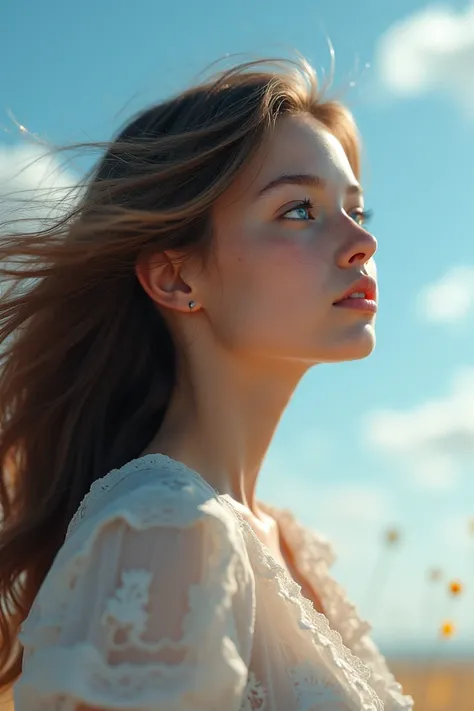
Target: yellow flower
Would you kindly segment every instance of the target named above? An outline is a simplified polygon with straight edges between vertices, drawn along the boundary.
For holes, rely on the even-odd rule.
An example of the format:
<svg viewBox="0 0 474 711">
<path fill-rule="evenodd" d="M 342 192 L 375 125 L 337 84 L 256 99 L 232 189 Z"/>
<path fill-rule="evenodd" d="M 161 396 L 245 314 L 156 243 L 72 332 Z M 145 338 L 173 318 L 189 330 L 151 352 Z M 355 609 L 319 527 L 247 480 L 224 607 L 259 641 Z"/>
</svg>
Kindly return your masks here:
<svg viewBox="0 0 474 711">
<path fill-rule="evenodd" d="M 400 539 L 400 533 L 398 529 L 393 528 L 388 530 L 385 535 L 385 540 L 387 544 L 387 545 L 392 546 L 398 543 Z"/>
<path fill-rule="evenodd" d="M 444 621 L 441 626 L 440 631 L 441 636 L 446 639 L 453 637 L 456 631 L 454 623 L 450 621 Z"/>
<path fill-rule="evenodd" d="M 452 596 L 459 596 L 463 591 L 463 584 L 458 580 L 454 580 L 449 583 L 449 591 Z"/>
</svg>

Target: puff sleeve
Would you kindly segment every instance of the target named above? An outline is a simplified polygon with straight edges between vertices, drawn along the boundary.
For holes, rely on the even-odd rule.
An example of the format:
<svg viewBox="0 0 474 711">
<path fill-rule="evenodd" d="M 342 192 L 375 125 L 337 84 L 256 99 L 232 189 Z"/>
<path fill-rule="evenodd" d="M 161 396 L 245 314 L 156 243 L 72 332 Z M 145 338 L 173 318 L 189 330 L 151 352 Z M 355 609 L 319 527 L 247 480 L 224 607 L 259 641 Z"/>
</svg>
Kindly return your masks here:
<svg viewBox="0 0 474 711">
<path fill-rule="evenodd" d="M 237 523 L 223 504 L 192 483 L 178 489 L 144 486 L 116 500 L 81 525 L 63 546 L 23 627 L 20 640 L 25 648 L 23 673 L 14 690 L 15 711 L 70 711 L 88 708 L 147 711 L 238 710 L 242 702 L 252 644 L 254 609 L 254 579 Z"/>
</svg>

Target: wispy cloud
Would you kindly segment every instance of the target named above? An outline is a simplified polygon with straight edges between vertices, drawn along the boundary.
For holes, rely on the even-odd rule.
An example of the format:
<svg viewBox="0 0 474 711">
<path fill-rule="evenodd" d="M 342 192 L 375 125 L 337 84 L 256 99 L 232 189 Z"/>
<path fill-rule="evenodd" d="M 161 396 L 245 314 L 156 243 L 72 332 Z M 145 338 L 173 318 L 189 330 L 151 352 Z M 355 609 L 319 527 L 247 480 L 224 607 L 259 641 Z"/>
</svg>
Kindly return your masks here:
<svg viewBox="0 0 474 711">
<path fill-rule="evenodd" d="M 392 25 L 381 37 L 376 48 L 375 57 L 375 65 L 380 83 L 393 95 L 404 97 L 416 96 L 432 91 L 440 92 L 455 99 L 468 114 L 474 119 L 474 4 L 470 3 L 465 9 L 458 11 L 445 5 L 434 4 L 408 16 Z"/>
<path fill-rule="evenodd" d="M 405 467 L 414 477 L 420 487 L 427 489 L 439 489 L 450 487 L 455 481 L 461 467 L 474 453 L 474 368 L 470 367 L 458 372 L 454 378 L 450 392 L 444 397 L 430 400 L 406 410 L 390 410 L 374 412 L 369 415 L 366 422 L 366 434 L 371 444 L 393 457 L 398 457 Z"/>
<path fill-rule="evenodd" d="M 474 310 L 474 267 L 468 266 L 461 266 L 452 268 L 436 281 L 428 285 L 421 291 L 418 304 L 420 316 L 426 321 L 438 323 L 458 323 L 470 315 Z"/>
</svg>

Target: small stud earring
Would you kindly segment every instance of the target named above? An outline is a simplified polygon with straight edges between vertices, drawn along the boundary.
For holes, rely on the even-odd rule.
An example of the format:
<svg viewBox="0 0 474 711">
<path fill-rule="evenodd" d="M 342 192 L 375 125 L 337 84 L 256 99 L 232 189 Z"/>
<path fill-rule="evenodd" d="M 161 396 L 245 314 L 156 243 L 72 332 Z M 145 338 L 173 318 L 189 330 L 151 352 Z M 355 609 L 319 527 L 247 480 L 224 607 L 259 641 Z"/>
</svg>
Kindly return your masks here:
<svg viewBox="0 0 474 711">
<path fill-rule="evenodd" d="M 195 301 L 191 300 L 192 301 L 189 301 L 188 305 L 190 310 L 192 310 L 196 305 Z"/>
</svg>

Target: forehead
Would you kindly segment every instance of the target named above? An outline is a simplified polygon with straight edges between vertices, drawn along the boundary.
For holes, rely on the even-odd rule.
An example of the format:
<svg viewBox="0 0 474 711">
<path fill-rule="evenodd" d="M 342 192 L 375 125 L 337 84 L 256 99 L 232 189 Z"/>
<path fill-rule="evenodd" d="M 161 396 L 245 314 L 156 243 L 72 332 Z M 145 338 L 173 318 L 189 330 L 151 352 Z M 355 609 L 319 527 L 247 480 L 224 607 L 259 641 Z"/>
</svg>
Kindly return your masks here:
<svg viewBox="0 0 474 711">
<path fill-rule="evenodd" d="M 343 190 L 357 182 L 347 156 L 342 146 L 332 133 L 309 114 L 281 118 L 268 140 L 261 146 L 256 155 L 236 181 L 235 187 L 247 191 L 251 186 L 258 191 L 268 183 L 281 175 L 294 174 L 313 174 L 335 188 Z"/>
</svg>

